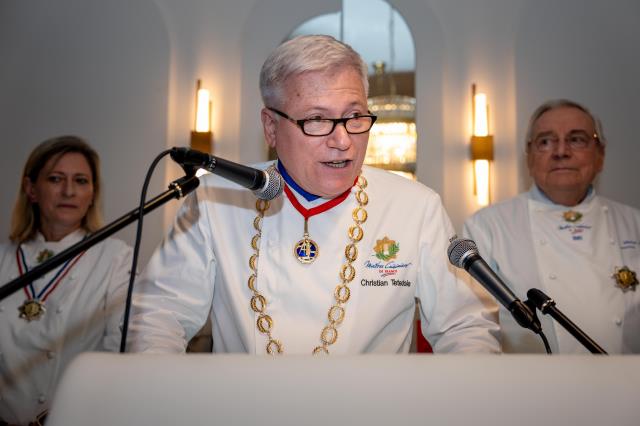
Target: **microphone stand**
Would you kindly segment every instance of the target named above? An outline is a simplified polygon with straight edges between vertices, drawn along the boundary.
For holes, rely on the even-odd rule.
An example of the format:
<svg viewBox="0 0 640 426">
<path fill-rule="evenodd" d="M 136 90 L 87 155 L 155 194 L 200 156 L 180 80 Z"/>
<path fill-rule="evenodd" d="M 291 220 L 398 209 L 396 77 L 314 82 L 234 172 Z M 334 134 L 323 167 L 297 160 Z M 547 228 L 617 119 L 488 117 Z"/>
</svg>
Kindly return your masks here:
<svg viewBox="0 0 640 426">
<path fill-rule="evenodd" d="M 540 290 L 533 288 L 527 292 L 528 299 L 525 303 L 529 302 L 534 305 L 544 314 L 548 314 L 559 323 L 563 327 L 587 349 L 592 353 L 597 354 L 606 354 L 608 353 L 558 309 L 556 307 L 555 301 Z"/>
<path fill-rule="evenodd" d="M 138 207 L 88 236 L 81 241 L 77 243 L 32 269 L 21 276 L 0 287 L 0 300 L 2 300 L 45 274 L 59 265 L 72 258 L 113 234 L 139 218 L 140 214 L 140 208 Z M 142 211 L 142 215 L 149 213 L 173 198 L 178 199 L 186 195 L 199 186 L 199 180 L 195 175 L 195 171 L 185 169 L 187 175 L 170 183 L 168 190 L 145 203 Z"/>
</svg>

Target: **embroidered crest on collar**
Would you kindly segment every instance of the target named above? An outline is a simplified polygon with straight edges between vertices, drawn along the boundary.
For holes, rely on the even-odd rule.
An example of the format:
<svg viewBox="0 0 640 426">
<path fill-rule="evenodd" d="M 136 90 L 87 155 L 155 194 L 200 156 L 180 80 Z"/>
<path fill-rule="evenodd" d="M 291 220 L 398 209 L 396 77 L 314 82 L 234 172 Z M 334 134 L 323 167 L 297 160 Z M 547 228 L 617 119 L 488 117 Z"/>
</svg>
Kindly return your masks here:
<svg viewBox="0 0 640 426">
<path fill-rule="evenodd" d="M 558 226 L 558 230 L 563 231 L 569 232 L 572 240 L 577 241 L 581 241 L 585 238 L 586 232 L 590 231 L 592 227 L 589 223 L 580 223 L 584 217 L 583 213 L 573 210 L 569 210 L 562 213 L 562 218 L 564 222 Z"/>
<path fill-rule="evenodd" d="M 48 249 L 44 249 L 38 253 L 37 259 L 36 259 L 38 263 L 41 263 L 47 260 L 52 257 L 53 257 L 54 253 L 54 252 Z"/>
<path fill-rule="evenodd" d="M 579 212 L 571 210 L 562 213 L 563 219 L 567 222 L 574 223 L 580 221 L 580 220 L 583 216 L 583 214 Z"/>
</svg>

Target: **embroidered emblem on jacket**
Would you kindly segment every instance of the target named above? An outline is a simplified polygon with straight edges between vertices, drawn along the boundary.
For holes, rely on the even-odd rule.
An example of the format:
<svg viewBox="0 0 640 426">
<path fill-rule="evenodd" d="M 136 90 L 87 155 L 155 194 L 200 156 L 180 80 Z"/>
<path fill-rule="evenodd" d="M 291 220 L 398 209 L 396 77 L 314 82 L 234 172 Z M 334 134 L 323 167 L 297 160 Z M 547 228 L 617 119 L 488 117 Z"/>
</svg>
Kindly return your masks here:
<svg viewBox="0 0 640 426">
<path fill-rule="evenodd" d="M 38 253 L 37 259 L 37 263 L 41 263 L 47 260 L 52 257 L 53 257 L 54 254 L 53 251 L 52 251 L 48 249 L 43 249 L 42 251 Z"/>
<path fill-rule="evenodd" d="M 400 249 L 400 243 L 385 236 L 381 239 L 378 239 L 373 249 L 374 253 L 370 256 L 375 260 L 366 260 L 364 264 L 365 268 L 377 270 L 379 277 L 386 277 L 396 275 L 400 269 L 408 268 L 412 262 L 401 262 L 397 260 Z M 392 285 L 397 286 L 410 286 L 411 282 L 404 280 L 392 280 Z M 380 284 L 362 283 L 362 285 L 387 285 L 390 283 L 384 284 Z"/>
<path fill-rule="evenodd" d="M 583 214 L 582 213 L 571 210 L 564 212 L 562 216 L 565 221 L 572 223 L 578 222 L 583 216 Z"/>
<path fill-rule="evenodd" d="M 374 248 L 375 256 L 379 259 L 384 261 L 388 261 L 392 260 L 396 258 L 399 251 L 399 244 L 395 241 L 391 240 L 386 236 L 380 240 L 376 240 L 376 244 Z"/>
</svg>

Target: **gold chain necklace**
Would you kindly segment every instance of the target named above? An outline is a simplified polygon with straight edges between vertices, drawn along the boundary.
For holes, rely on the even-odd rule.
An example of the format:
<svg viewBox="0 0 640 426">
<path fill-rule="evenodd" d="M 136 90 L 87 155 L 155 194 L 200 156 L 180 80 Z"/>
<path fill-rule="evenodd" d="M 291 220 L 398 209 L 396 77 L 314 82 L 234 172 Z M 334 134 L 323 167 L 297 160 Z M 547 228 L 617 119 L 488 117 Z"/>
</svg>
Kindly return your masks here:
<svg viewBox="0 0 640 426">
<path fill-rule="evenodd" d="M 345 247 L 345 254 L 346 262 L 341 267 L 339 275 L 341 282 L 334 290 L 335 303 L 328 311 L 328 325 L 324 327 L 320 335 L 321 345 L 314 348 L 313 354 L 329 354 L 328 346 L 334 344 L 338 338 L 337 326 L 344 321 L 345 313 L 344 306 L 350 298 L 350 292 L 349 283 L 355 278 L 356 272 L 353 264 L 357 259 L 358 252 L 356 245 L 365 235 L 361 225 L 367 220 L 367 212 L 364 207 L 368 204 L 368 196 L 364 190 L 368 184 L 364 176 L 359 176 L 356 185 L 358 189 L 355 196 L 358 205 L 352 212 L 353 225 L 348 230 L 349 243 Z M 248 286 L 253 294 L 250 300 L 251 309 L 258 315 L 256 325 L 259 331 L 268 337 L 266 348 L 267 354 L 283 354 L 283 346 L 281 342 L 273 337 L 272 332 L 274 321 L 266 312 L 267 300 L 256 288 L 258 264 L 262 222 L 264 215 L 270 205 L 269 201 L 258 199 L 256 203 L 257 216 L 254 220 L 253 225 L 256 232 L 251 241 L 251 246 L 254 251 L 249 260 L 251 274 L 248 280 Z"/>
</svg>

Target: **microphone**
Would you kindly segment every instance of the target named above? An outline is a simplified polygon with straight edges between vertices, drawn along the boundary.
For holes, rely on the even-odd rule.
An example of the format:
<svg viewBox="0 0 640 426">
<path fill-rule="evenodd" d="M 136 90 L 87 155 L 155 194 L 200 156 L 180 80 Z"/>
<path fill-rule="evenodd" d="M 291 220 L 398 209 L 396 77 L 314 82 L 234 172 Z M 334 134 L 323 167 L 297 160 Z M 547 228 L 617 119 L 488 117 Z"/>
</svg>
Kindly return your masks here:
<svg viewBox="0 0 640 426">
<path fill-rule="evenodd" d="M 533 331 L 537 334 L 541 334 L 542 330 L 540 323 L 534 312 L 518 298 L 514 294 L 507 286 L 489 266 L 479 254 L 477 247 L 474 241 L 469 239 L 455 239 L 450 244 L 447 251 L 448 257 L 452 265 L 464 269 L 474 278 L 506 308 L 512 315 L 518 324 Z"/>
<path fill-rule="evenodd" d="M 170 155 L 173 160 L 182 166 L 190 166 L 203 169 L 223 177 L 248 189 L 253 191 L 257 198 L 265 200 L 271 200 L 276 198 L 282 193 L 283 187 L 283 181 L 281 176 L 278 172 L 275 167 L 270 167 L 265 171 L 235 163 L 212 155 L 188 148 L 180 147 L 175 147 L 171 149 Z"/>
</svg>

